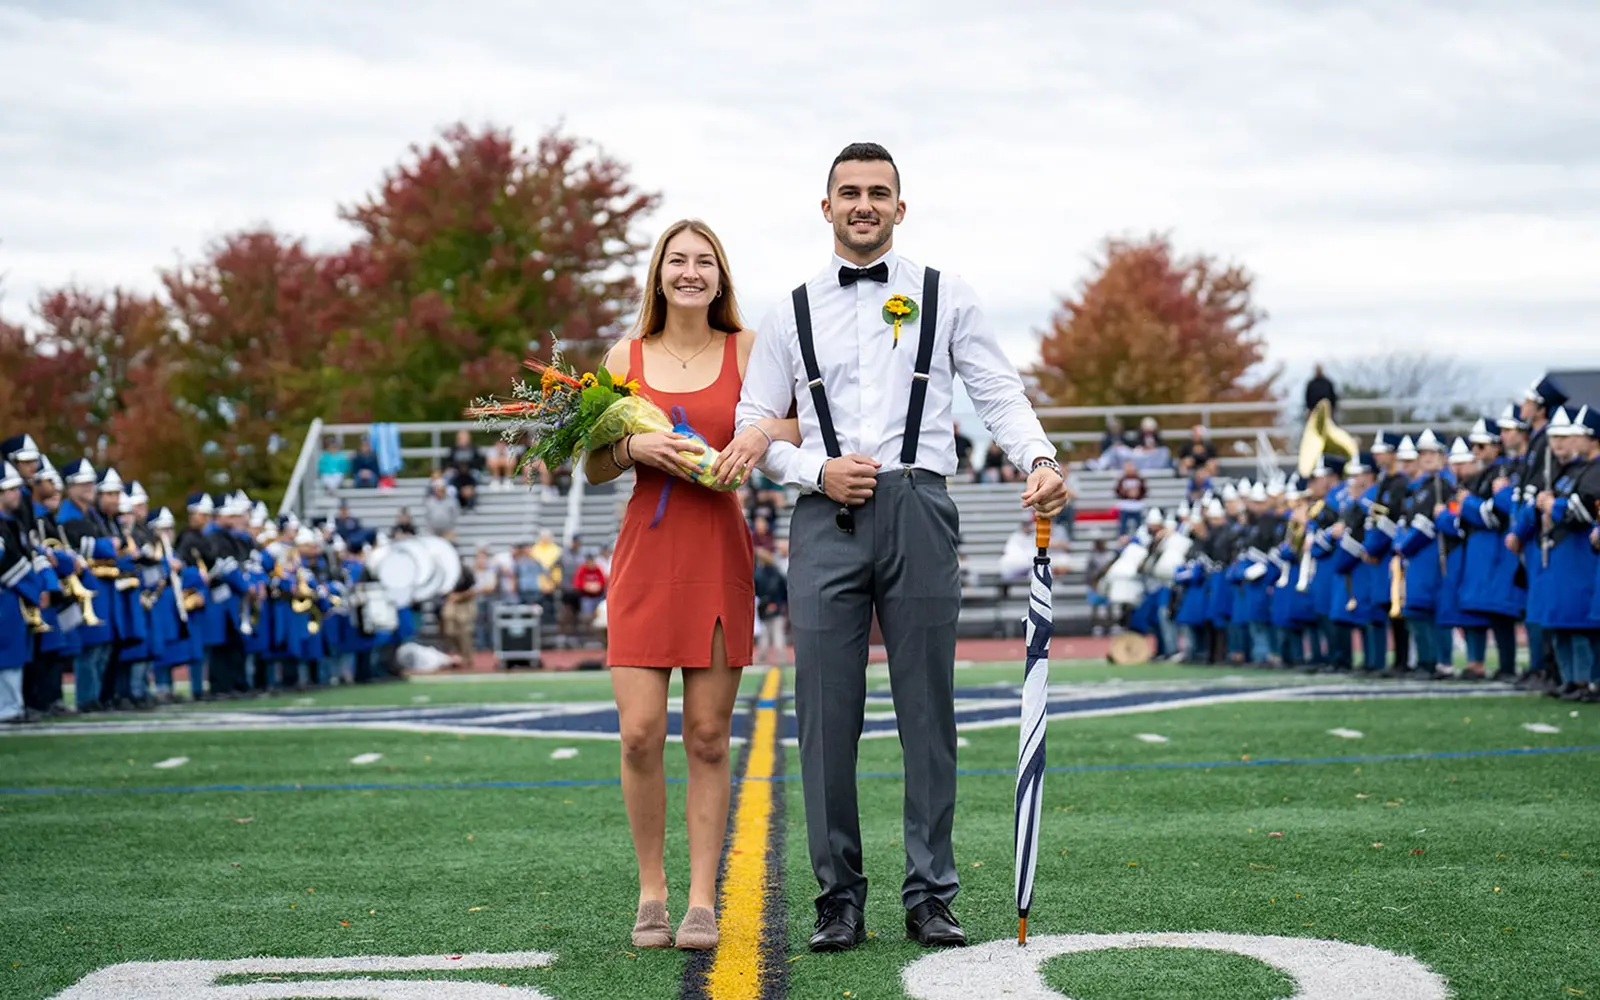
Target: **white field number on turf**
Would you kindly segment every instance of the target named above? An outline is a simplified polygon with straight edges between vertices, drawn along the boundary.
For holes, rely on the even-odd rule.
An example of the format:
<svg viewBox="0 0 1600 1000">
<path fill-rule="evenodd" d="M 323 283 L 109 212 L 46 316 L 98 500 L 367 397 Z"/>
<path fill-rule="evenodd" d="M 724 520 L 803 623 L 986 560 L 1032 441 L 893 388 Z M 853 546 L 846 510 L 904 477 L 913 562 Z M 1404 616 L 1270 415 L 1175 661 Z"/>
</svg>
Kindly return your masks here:
<svg viewBox="0 0 1600 1000">
<path fill-rule="evenodd" d="M 931 954 L 914 962 L 902 973 L 905 992 L 914 1000 L 970 1000 L 975 997 L 996 995 L 996 986 L 1003 986 L 1006 1000 L 1062 1000 L 1063 995 L 1045 984 L 1040 970 L 1046 961 L 1070 953 L 1133 948 L 1177 948 L 1228 952 L 1254 958 L 1289 975 L 1298 985 L 1290 1000 L 1447 1000 L 1447 982 L 1415 959 L 1363 945 L 1315 939 L 1209 933 L 1065 935 L 1030 938 L 1024 949 L 1010 939 Z"/>
<path fill-rule="evenodd" d="M 1131 934 L 1043 936 L 1031 939 L 1026 949 L 1007 939 L 928 955 L 915 961 L 902 972 L 905 991 L 914 1000 L 968 1000 L 1002 991 L 1009 1000 L 1062 1000 L 1064 995 L 1045 985 L 1040 970 L 1045 962 L 1063 954 L 1134 948 L 1191 949 L 1226 952 L 1252 957 L 1288 974 L 1297 984 L 1291 1000 L 1447 1000 L 1447 982 L 1415 959 L 1368 946 L 1326 940 L 1213 933 Z M 475 954 L 134 962 L 107 967 L 89 975 L 58 996 L 58 1000 L 274 1000 L 295 996 L 343 997 L 367 1000 L 552 1000 L 544 992 L 529 986 L 507 987 L 488 981 L 387 980 L 370 977 L 387 972 L 545 968 L 555 957 L 544 951 Z M 217 985 L 221 977 L 280 977 L 277 981 Z M 335 976 L 312 983 L 283 983 L 281 977 L 293 975 Z"/>
</svg>

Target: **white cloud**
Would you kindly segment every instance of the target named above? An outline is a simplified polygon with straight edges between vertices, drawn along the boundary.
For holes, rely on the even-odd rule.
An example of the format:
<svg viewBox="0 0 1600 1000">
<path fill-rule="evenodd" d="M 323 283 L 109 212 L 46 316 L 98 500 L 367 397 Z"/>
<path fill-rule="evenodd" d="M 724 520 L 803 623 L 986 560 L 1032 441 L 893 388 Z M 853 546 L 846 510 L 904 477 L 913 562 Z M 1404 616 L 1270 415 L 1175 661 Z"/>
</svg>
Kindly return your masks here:
<svg viewBox="0 0 1600 1000">
<path fill-rule="evenodd" d="M 963 273 L 983 294 L 1015 359 L 1025 363 L 1059 293 L 1071 290 L 1105 234 L 1172 230 L 1179 246 L 1241 260 L 1258 274 L 1273 357 L 1290 365 L 1404 345 L 1493 363 L 1507 393 L 1526 379 L 1516 366 L 1600 364 L 1600 214 L 1593 209 L 1600 178 L 1600 13 L 1584 2 L 1300 5 L 1283 0 L 1223 0 L 1205 5 L 904 1 L 877 5 L 618 2 L 549 12 L 510 0 L 241 4 L 78 5 L 70 18 L 49 3 L 0 4 L 0 90 L 26 98 L 0 103 L 0 269 L 7 277 L 6 315 L 19 318 L 37 289 L 69 280 L 155 286 L 155 270 L 231 229 L 266 221 L 326 246 L 348 237 L 335 208 L 360 198 L 410 145 L 456 119 L 511 125 L 525 141 L 559 120 L 633 165 L 637 182 L 666 194 L 656 227 L 684 214 L 707 218 L 726 240 L 752 319 L 823 262 L 829 239 L 816 207 L 827 163 L 840 145 L 863 137 L 885 142 L 900 160 L 911 210 L 898 244 L 910 257 Z"/>
</svg>

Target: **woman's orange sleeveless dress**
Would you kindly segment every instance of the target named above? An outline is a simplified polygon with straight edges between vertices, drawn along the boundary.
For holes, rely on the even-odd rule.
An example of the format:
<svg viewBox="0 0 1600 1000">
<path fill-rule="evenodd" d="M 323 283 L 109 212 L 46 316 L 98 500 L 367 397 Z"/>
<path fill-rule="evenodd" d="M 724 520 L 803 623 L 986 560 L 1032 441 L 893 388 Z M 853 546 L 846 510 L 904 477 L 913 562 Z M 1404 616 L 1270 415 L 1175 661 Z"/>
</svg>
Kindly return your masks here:
<svg viewBox="0 0 1600 1000">
<path fill-rule="evenodd" d="M 729 667 L 751 665 L 754 623 L 753 544 L 737 493 L 716 491 L 675 478 L 641 463 L 616 544 L 607 599 L 608 665 L 635 667 L 710 667 L 714 626 L 721 620 Z M 641 340 L 631 342 L 628 378 L 639 380 L 643 394 L 670 415 L 680 406 L 692 427 L 715 449 L 730 444 L 741 390 L 736 336 L 727 335 L 719 375 L 709 387 L 689 394 L 657 391 L 645 380 Z M 672 484 L 661 519 L 653 528 L 664 485 Z"/>
</svg>

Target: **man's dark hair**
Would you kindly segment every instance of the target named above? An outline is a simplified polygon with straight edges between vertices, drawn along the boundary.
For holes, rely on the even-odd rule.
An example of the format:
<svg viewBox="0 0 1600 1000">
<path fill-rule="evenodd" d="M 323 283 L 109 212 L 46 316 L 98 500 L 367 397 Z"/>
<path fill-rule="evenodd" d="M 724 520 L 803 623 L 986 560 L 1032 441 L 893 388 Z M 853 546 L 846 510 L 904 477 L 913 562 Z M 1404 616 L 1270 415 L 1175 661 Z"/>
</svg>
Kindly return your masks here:
<svg viewBox="0 0 1600 1000">
<path fill-rule="evenodd" d="M 898 193 L 901 183 L 898 168 L 889 152 L 880 144 L 868 142 L 848 144 L 835 158 L 830 167 L 827 180 L 827 191 L 831 194 L 835 169 L 841 163 L 849 161 L 879 161 L 889 163 L 894 171 L 896 193 Z"/>
</svg>

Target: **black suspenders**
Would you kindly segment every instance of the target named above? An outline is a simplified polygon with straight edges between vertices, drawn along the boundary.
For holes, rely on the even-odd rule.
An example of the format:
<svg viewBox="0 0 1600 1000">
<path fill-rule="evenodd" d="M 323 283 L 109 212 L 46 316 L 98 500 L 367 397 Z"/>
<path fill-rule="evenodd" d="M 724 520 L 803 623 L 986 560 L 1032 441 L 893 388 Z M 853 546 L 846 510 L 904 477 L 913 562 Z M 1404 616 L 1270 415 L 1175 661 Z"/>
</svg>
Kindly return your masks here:
<svg viewBox="0 0 1600 1000">
<path fill-rule="evenodd" d="M 901 455 L 902 464 L 907 469 L 914 468 L 937 330 L 939 271 L 926 267 L 922 302 L 920 306 L 920 335 Z M 800 351 L 825 450 L 830 458 L 840 457 L 841 453 L 816 355 L 806 286 L 801 284 L 792 293 Z"/>
<path fill-rule="evenodd" d="M 939 282 L 939 271 L 926 267 L 921 311 L 921 332 L 911 388 L 907 421 L 904 433 L 901 460 L 905 469 L 913 468 L 915 464 L 936 334 Z"/>
<path fill-rule="evenodd" d="M 816 355 L 806 286 L 803 284 L 794 289 L 792 295 L 795 311 L 798 338 L 804 367 L 826 452 L 830 459 L 840 457 L 842 453 L 840 449 Z"/>
</svg>

